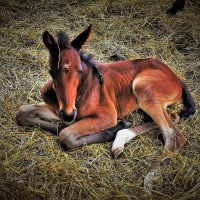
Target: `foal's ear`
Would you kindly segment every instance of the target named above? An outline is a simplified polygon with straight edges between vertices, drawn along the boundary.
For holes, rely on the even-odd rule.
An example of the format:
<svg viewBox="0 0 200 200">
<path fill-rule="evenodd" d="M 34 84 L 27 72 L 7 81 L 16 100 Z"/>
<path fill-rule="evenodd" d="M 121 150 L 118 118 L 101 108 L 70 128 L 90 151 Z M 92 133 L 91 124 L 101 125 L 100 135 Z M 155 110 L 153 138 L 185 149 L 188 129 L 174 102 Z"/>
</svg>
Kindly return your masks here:
<svg viewBox="0 0 200 200">
<path fill-rule="evenodd" d="M 47 48 L 48 48 L 50 52 L 54 51 L 58 49 L 58 46 L 52 35 L 47 31 L 46 30 L 43 34 L 43 42 Z"/>
<path fill-rule="evenodd" d="M 75 49 L 80 50 L 85 43 L 90 39 L 93 33 L 93 29 L 91 24 L 87 29 L 77 36 L 71 43 L 71 44 Z"/>
</svg>

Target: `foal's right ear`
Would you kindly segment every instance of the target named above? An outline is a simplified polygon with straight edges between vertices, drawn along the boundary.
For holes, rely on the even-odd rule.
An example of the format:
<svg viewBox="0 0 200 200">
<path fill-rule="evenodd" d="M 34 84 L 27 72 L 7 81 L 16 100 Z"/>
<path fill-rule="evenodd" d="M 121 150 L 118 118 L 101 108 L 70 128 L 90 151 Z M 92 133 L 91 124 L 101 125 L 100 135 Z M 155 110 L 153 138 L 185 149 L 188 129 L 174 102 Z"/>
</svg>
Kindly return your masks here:
<svg viewBox="0 0 200 200">
<path fill-rule="evenodd" d="M 43 34 L 43 42 L 45 45 L 49 50 L 51 52 L 58 49 L 58 46 L 52 35 L 47 31 L 46 30 Z"/>
</svg>

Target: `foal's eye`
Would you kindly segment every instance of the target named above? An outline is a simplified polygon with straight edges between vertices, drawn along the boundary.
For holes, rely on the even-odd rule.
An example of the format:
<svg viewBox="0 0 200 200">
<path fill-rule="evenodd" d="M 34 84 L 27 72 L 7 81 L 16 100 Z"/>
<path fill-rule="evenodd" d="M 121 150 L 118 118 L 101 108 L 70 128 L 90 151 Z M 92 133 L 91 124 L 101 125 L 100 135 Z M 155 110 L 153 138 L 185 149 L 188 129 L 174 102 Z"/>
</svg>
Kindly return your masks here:
<svg viewBox="0 0 200 200">
<path fill-rule="evenodd" d="M 65 73 L 68 73 L 69 72 L 69 68 L 65 68 L 63 69 Z"/>
</svg>

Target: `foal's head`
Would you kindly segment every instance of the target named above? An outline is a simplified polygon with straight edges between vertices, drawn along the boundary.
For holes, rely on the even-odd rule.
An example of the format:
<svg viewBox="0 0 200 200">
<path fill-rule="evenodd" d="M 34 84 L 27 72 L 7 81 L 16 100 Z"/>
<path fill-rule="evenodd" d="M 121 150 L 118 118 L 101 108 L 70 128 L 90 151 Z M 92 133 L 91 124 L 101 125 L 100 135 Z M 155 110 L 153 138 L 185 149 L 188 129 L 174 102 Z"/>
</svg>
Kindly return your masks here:
<svg viewBox="0 0 200 200">
<path fill-rule="evenodd" d="M 57 33 L 57 39 L 55 40 L 52 35 L 51 35 L 46 30 L 43 34 L 43 41 L 45 45 L 48 49 L 50 54 L 50 73 L 52 77 L 53 81 L 53 87 L 55 91 L 58 100 L 60 117 L 67 121 L 71 121 L 75 119 L 77 114 L 77 110 L 75 106 L 75 102 L 77 97 L 77 92 L 81 77 L 81 74 L 83 70 L 80 59 L 79 52 L 82 47 L 92 33 L 92 29 L 91 24 L 88 28 L 72 41 L 70 41 L 68 37 L 65 33 L 61 32 Z"/>
</svg>

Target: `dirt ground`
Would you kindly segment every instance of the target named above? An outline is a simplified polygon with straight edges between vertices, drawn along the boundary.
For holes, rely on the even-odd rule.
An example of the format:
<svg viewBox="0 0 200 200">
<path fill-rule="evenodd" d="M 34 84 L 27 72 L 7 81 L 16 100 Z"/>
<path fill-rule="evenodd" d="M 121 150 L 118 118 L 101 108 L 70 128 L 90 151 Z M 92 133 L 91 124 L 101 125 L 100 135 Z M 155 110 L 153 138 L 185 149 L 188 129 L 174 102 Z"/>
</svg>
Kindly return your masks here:
<svg viewBox="0 0 200 200">
<path fill-rule="evenodd" d="M 154 163 L 163 151 L 163 146 L 158 137 L 159 130 L 148 132 L 132 140 L 125 148 L 124 154 L 119 158 L 113 159 L 110 153 L 111 143 L 90 145 L 67 152 L 60 147 L 57 137 L 37 128 L 26 128 L 17 126 L 15 119 L 16 112 L 21 105 L 39 103 L 41 99 L 39 90 L 50 77 L 48 70 L 48 53 L 42 42 L 42 34 L 46 29 L 54 35 L 59 31 L 66 31 L 72 38 L 92 24 L 94 28 L 94 35 L 85 48 L 85 52 L 93 55 L 94 60 L 105 62 L 112 62 L 110 57 L 115 54 L 126 59 L 132 59 L 154 57 L 159 59 L 171 67 L 178 76 L 186 82 L 199 110 L 200 77 L 200 1 L 186 0 L 186 8 L 174 17 L 166 16 L 166 11 L 172 4 L 172 0 L 161 1 L 153 0 L 104 0 L 100 1 L 94 0 L 75 0 L 71 1 L 63 0 L 37 0 L 33 1 L 17 0 L 0 0 L 0 147 L 0 200 L 19 200 L 46 199 L 51 200 L 90 199 L 109 200 L 118 199 L 122 200 L 129 199 L 173 199 L 187 200 L 200 198 L 200 121 L 198 112 L 186 120 L 182 120 L 177 126 L 187 139 L 185 147 L 179 153 L 167 153 L 160 166 L 160 173 L 154 177 L 152 188 L 144 188 L 144 179 Z M 133 127 L 142 122 L 142 116 L 136 111 L 127 116 Z M 170 109 L 177 114 L 181 109 L 182 103 L 180 102 Z"/>
</svg>

